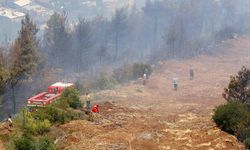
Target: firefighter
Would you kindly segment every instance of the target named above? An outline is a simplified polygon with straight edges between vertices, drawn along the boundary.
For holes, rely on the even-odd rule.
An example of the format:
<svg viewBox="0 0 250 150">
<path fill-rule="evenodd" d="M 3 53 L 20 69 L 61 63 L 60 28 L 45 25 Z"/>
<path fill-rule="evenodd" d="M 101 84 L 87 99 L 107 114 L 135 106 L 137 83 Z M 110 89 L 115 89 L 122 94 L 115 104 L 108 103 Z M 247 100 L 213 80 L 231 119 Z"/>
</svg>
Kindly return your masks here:
<svg viewBox="0 0 250 150">
<path fill-rule="evenodd" d="M 147 75 L 145 72 L 143 75 L 143 85 L 146 85 Z"/>
<path fill-rule="evenodd" d="M 9 115 L 8 119 L 7 119 L 9 127 L 12 127 L 13 124 L 11 115 Z"/>
<path fill-rule="evenodd" d="M 99 113 L 99 105 L 94 105 L 92 108 L 92 112 L 95 113 Z"/>
<path fill-rule="evenodd" d="M 178 79 L 177 78 L 173 78 L 173 86 L 175 91 L 177 91 L 178 85 Z"/>
<path fill-rule="evenodd" d="M 146 75 L 146 79 L 150 78 L 149 77 L 149 72 L 148 68 L 145 68 L 144 73 Z"/>
<path fill-rule="evenodd" d="M 189 71 L 190 76 L 190 80 L 193 80 L 194 78 L 194 71 L 192 67 Z"/>
<path fill-rule="evenodd" d="M 86 109 L 90 109 L 91 107 L 90 97 L 89 93 L 86 93 L 84 98 L 86 103 Z"/>
</svg>

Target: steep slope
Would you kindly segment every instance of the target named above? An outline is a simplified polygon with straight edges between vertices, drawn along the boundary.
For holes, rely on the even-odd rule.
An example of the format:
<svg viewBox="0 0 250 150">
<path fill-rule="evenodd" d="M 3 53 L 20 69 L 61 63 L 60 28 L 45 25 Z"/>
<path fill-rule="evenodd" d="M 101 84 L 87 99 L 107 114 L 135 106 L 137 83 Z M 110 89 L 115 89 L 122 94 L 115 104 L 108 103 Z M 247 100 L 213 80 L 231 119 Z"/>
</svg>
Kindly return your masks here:
<svg viewBox="0 0 250 150">
<path fill-rule="evenodd" d="M 73 121 L 53 129 L 51 134 L 56 134 L 58 137 L 57 143 L 58 149 L 68 149 L 77 150 L 86 149 L 99 150 L 108 149 L 112 150 L 116 149 L 123 150 L 129 149 L 138 150 L 144 149 L 153 150 L 181 150 L 185 149 L 204 150 L 217 150 L 226 149 L 224 150 L 244 149 L 244 146 L 233 136 L 221 131 L 211 120 L 212 113 L 215 106 L 224 102 L 221 96 L 223 89 L 229 83 L 229 76 L 235 74 L 243 65 L 250 67 L 250 37 L 241 37 L 241 38 L 226 41 L 216 47 L 213 54 L 200 56 L 192 59 L 164 61 L 158 63 L 153 66 L 154 70 L 152 75 L 145 86 L 138 80 L 112 90 L 106 90 L 94 94 L 95 99 L 99 100 L 93 103 L 99 103 L 101 108 L 101 113 L 94 116 L 94 122 L 82 120 Z M 179 83 L 178 91 L 173 91 L 172 86 L 172 78 L 177 76 Z M 194 67 L 195 75 L 195 80 L 189 81 L 189 69 Z M 4 127 L 0 134 L 5 134 L 6 129 Z M 0 149 L 3 150 L 3 144 L 0 140 Z"/>
<path fill-rule="evenodd" d="M 154 66 L 154 72 L 144 87 L 140 81 L 132 82 L 125 86 L 110 90 L 100 92 L 95 95 L 99 100 L 101 107 L 101 114 L 95 116 L 95 122 L 81 121 L 74 121 L 64 125 L 60 126 L 64 136 L 57 142 L 60 149 L 66 148 L 71 149 L 147 149 L 176 149 L 215 150 L 244 149 L 243 145 L 237 141 L 235 137 L 224 132 L 217 128 L 211 119 L 212 111 L 216 105 L 223 103 L 224 101 L 221 95 L 224 87 L 228 84 L 230 75 L 235 74 L 243 65 L 250 67 L 250 37 L 242 37 L 238 39 L 229 40 L 216 47 L 214 54 L 209 55 L 199 56 L 193 59 L 181 60 L 164 61 Z M 172 91 L 172 78 L 176 76 L 179 80 L 179 87 L 178 91 Z M 189 81 L 189 70 L 191 66 L 195 69 L 195 80 Z"/>
</svg>

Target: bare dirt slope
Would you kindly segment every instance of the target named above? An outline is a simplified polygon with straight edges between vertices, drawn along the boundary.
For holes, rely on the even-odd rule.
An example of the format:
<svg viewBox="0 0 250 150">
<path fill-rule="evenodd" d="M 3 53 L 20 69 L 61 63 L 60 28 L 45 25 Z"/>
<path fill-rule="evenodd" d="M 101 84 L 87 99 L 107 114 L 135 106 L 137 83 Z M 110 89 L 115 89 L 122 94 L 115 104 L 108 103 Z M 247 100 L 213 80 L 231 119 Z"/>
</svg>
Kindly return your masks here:
<svg viewBox="0 0 250 150">
<path fill-rule="evenodd" d="M 241 37 L 241 38 L 226 41 L 216 47 L 216 53 L 209 55 L 199 56 L 193 59 L 181 60 L 177 60 L 162 62 L 154 66 L 154 72 L 144 87 L 139 80 L 113 90 L 107 90 L 96 94 L 95 97 L 101 101 L 101 114 L 96 116 L 95 122 L 81 121 L 74 121 L 64 125 L 60 126 L 64 135 L 58 142 L 59 149 L 91 149 L 95 150 L 110 149 L 122 149 L 139 150 L 143 149 L 154 150 L 176 150 L 192 149 L 199 150 L 217 150 L 226 149 L 224 150 L 244 149 L 244 146 L 236 140 L 236 138 L 218 129 L 211 119 L 212 111 L 216 105 L 223 103 L 224 101 L 221 95 L 224 87 L 228 84 L 230 75 L 234 75 L 243 65 L 250 67 L 250 37 Z M 171 82 L 173 77 L 179 78 L 179 88 L 177 92 L 172 90 L 172 86 Z M 189 69 L 192 65 L 195 71 L 195 80 L 189 81 Z"/>
</svg>

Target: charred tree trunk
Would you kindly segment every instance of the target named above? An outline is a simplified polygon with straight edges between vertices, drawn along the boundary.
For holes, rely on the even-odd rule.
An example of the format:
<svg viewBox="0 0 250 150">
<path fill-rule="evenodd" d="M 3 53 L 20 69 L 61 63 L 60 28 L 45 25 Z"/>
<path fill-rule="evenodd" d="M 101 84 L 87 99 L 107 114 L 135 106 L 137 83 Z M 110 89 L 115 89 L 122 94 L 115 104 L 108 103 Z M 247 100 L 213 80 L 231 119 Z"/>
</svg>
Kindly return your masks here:
<svg viewBox="0 0 250 150">
<path fill-rule="evenodd" d="M 13 85 L 11 85 L 11 94 L 13 105 L 13 112 L 14 116 L 16 113 L 16 103 L 15 90 L 15 86 Z"/>
<path fill-rule="evenodd" d="M 118 35 L 118 31 L 116 31 L 115 40 L 115 54 L 114 61 L 116 61 L 118 56 L 118 44 L 119 40 L 118 37 L 119 39 Z"/>
<path fill-rule="evenodd" d="M 78 68 L 78 73 L 82 72 L 81 71 L 82 61 L 82 50 L 80 50 L 79 55 Z"/>
<path fill-rule="evenodd" d="M 157 31 L 158 29 L 158 18 L 156 15 L 154 18 L 154 22 L 153 35 L 153 49 L 157 48 L 156 47 Z"/>
</svg>

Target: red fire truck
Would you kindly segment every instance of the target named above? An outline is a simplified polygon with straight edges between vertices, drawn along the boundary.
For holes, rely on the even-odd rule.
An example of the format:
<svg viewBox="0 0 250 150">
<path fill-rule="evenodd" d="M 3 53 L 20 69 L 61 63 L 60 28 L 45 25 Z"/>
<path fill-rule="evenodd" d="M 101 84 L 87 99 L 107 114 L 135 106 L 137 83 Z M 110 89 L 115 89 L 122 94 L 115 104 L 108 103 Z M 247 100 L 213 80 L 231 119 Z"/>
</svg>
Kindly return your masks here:
<svg viewBox="0 0 250 150">
<path fill-rule="evenodd" d="M 48 91 L 47 92 L 43 92 L 36 95 L 28 99 L 28 103 L 27 106 L 30 107 L 44 107 L 52 103 L 57 100 L 65 89 L 69 87 L 73 87 L 74 85 L 73 83 L 69 83 L 57 82 L 48 87 Z"/>
</svg>

